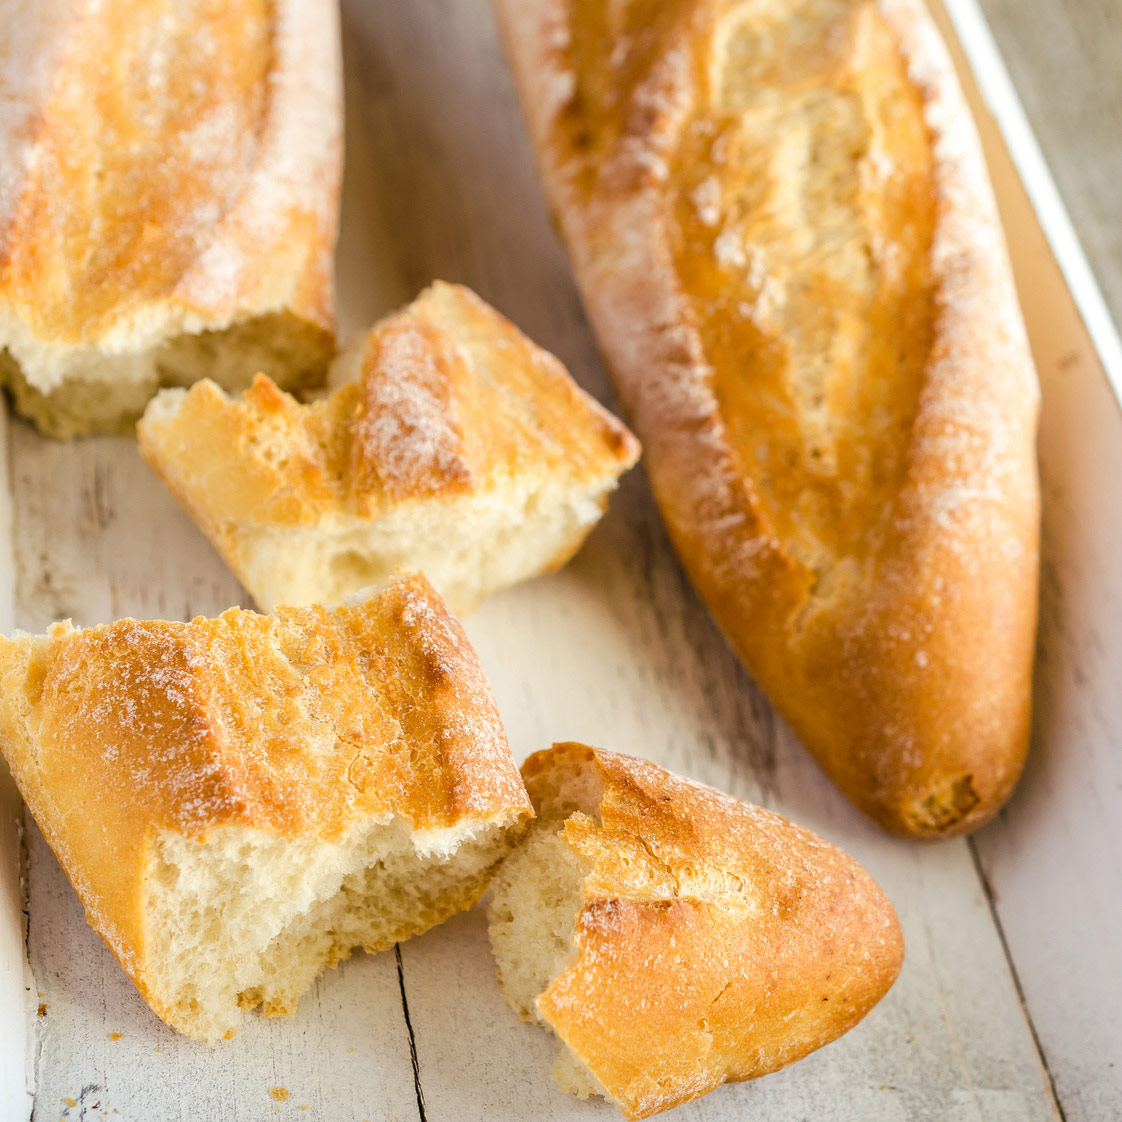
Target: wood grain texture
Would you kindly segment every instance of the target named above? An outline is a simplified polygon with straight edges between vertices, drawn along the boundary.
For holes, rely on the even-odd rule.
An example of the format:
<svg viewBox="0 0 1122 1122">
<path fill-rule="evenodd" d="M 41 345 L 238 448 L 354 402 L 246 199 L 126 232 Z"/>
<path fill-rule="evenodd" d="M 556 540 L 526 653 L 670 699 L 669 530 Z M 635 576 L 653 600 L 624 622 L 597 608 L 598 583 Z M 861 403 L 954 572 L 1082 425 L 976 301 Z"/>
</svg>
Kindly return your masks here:
<svg viewBox="0 0 1122 1122">
<path fill-rule="evenodd" d="M 1117 325 L 1122 321 L 1122 155 L 1122 15 L 1118 0 L 1059 0 L 1027 4 L 1020 0 L 980 0 L 980 5 L 993 32 L 1030 121 Z"/>
<path fill-rule="evenodd" d="M 903 974 L 886 1000 L 849 1036 L 783 1073 L 717 1093 L 675 1114 L 684 1121 L 738 1118 L 1011 1122 L 1055 1118 L 1052 1095 L 985 890 L 966 842 L 921 848 L 883 836 L 846 803 L 791 736 L 725 646 L 674 559 L 641 472 L 627 478 L 606 520 L 567 570 L 497 597 L 468 621 L 519 758 L 555 739 L 575 738 L 640 755 L 788 814 L 846 849 L 866 865 L 898 906 L 909 951 Z M 255 1021 L 232 1043 L 212 1049 L 176 1037 L 151 1015 L 90 928 L 52 855 L 31 833 L 31 955 L 46 1015 L 34 1018 L 38 1118 L 116 1117 L 128 1122 L 186 1118 L 411 1119 L 421 1115 L 409 1046 L 414 1045 L 427 1120 L 614 1118 L 611 1107 L 564 1096 L 548 1077 L 554 1047 L 545 1032 L 518 1021 L 501 1002 L 478 910 L 402 947 L 400 985 L 394 956 L 359 957 L 323 977 L 291 1021 Z M 423 4 L 352 0 L 344 9 L 348 94 L 348 158 L 339 267 L 343 331 L 356 331 L 436 277 L 468 282 L 536 340 L 561 355 L 584 386 L 611 404 L 562 252 L 549 231 L 511 89 L 484 0 L 441 0 Z M 243 594 L 211 549 L 141 462 L 131 441 L 100 439 L 62 446 L 11 426 L 19 626 L 38 629 L 60 615 L 88 624 L 126 614 L 183 618 L 243 602 Z M 1069 871 L 1095 842 L 1077 821 L 1082 778 L 1048 834 L 1031 803 L 1067 777 L 1070 758 L 1101 757 L 1106 743 L 1077 676 L 1089 666 L 1101 676 L 1109 651 L 1093 617 L 1098 598 L 1081 579 L 1108 581 L 1114 538 L 1092 538 L 1090 492 L 1070 506 L 1087 536 L 1052 554 L 1064 640 L 1042 659 L 1042 695 L 1064 702 L 1041 707 L 1041 765 L 1011 809 L 977 844 L 992 879 L 1014 872 L 1019 884 L 996 902 L 1032 1010 L 1043 1000 L 1060 1032 L 1096 1024 L 1093 987 L 1083 993 L 1089 1018 L 1066 1021 L 1045 978 L 1046 959 L 1080 954 L 1086 940 L 1062 939 L 1063 913 L 1031 883 L 1042 858 L 1059 867 L 1063 904 L 1094 920 L 1096 955 L 1110 946 L 1109 898 Z M 1060 430 L 1094 410 L 1095 436 L 1122 454 L 1122 418 L 1104 405 L 1092 367 L 1056 362 L 1048 375 Z M 1049 496 L 1083 485 L 1067 463 L 1073 441 L 1045 442 Z M 1107 1097 L 1107 1111 L 1079 1117 L 1116 1117 L 1122 1099 Z M 1094 704 L 1112 721 L 1106 693 Z"/>
</svg>

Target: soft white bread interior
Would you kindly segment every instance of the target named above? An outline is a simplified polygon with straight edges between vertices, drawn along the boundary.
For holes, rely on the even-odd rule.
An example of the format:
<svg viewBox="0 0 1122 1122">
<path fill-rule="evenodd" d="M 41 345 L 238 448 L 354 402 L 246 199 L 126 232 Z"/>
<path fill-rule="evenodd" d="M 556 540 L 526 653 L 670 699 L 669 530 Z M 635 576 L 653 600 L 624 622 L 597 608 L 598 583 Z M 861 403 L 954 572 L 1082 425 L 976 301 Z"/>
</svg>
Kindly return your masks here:
<svg viewBox="0 0 1122 1122">
<path fill-rule="evenodd" d="M 283 609 L 272 618 L 238 610 L 186 623 L 128 620 L 83 630 L 57 623 L 46 636 L 0 639 L 0 745 L 24 798 L 101 934 L 157 1014 L 190 1036 L 214 1041 L 235 1031 L 245 1009 L 260 1005 L 269 1014 L 289 1013 L 320 970 L 360 948 L 377 952 L 471 905 L 484 893 L 490 872 L 530 816 L 529 802 L 516 770 L 486 681 L 459 625 L 423 579 L 411 576 L 356 609 Z"/>
<path fill-rule="evenodd" d="M 550 1028 L 560 1043 L 553 1076 L 569 1092 L 604 1095 L 628 1118 L 645 1118 L 704 1094 L 725 1082 L 750 1079 L 781 1068 L 839 1036 L 858 1022 L 889 989 L 902 963 L 902 936 L 892 907 L 869 875 L 841 851 L 783 818 L 668 773 L 645 761 L 566 743 L 531 757 L 522 769 L 537 814 L 524 841 L 502 863 L 492 882 L 490 936 L 505 999 L 522 1017 Z"/>
<path fill-rule="evenodd" d="M 454 609 L 466 610 L 494 591 L 561 565 L 574 553 L 604 511 L 619 476 L 638 458 L 638 445 L 625 428 L 576 385 L 562 366 L 466 288 L 437 282 L 404 311 L 390 317 L 352 345 L 332 366 L 330 397 L 303 406 L 262 376 L 237 400 L 207 380 L 187 392 L 165 391 L 154 400 L 138 427 L 141 452 L 200 525 L 261 607 L 340 602 L 358 590 L 381 585 L 400 567 L 423 572 Z"/>
<path fill-rule="evenodd" d="M 337 840 L 293 839 L 246 827 L 221 827 L 200 842 L 173 831 L 161 831 L 152 838 L 145 899 L 148 984 L 155 995 L 172 995 L 164 1019 L 194 1036 L 213 1040 L 228 1035 L 240 1022 L 242 1010 L 259 1006 L 269 1015 L 290 1014 L 322 969 L 348 957 L 355 947 L 377 953 L 475 903 L 485 887 L 488 872 L 509 848 L 509 822 L 470 820 L 446 829 L 419 830 L 401 813 L 370 816 Z"/>
<path fill-rule="evenodd" d="M 290 387 L 319 383 L 334 349 L 332 266 L 341 166 L 341 66 L 334 0 L 182 0 L 173 5 L 116 0 L 27 3 L 4 22 L 5 46 L 0 69 L 0 153 L 6 169 L 0 195 L 0 385 L 10 388 L 18 410 L 51 435 L 128 430 L 159 386 L 190 384 L 204 372 L 228 388 L 242 389 L 259 370 Z"/>
</svg>

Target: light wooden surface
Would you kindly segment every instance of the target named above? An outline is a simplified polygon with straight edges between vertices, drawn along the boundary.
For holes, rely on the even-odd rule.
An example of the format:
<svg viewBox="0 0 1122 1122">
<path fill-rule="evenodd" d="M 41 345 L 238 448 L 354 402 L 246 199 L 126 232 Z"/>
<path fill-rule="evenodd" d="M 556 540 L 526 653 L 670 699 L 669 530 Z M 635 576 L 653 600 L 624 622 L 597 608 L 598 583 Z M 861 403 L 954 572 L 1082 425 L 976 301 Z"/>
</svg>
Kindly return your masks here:
<svg viewBox="0 0 1122 1122">
<path fill-rule="evenodd" d="M 1122 510 L 1111 496 L 1122 476 L 1122 419 L 1009 167 L 995 163 L 1045 391 L 1046 573 L 1037 740 L 1027 779 L 1006 816 L 973 841 L 922 847 L 886 837 L 850 809 L 773 714 L 703 612 L 671 552 L 641 473 L 632 473 L 585 550 L 565 571 L 496 598 L 468 621 L 519 758 L 554 739 L 577 738 L 640 754 L 793 816 L 860 858 L 893 897 L 905 929 L 908 959 L 895 989 L 854 1033 L 791 1069 L 755 1083 L 722 1090 L 675 1115 L 682 1119 L 993 1122 L 1055 1119 L 1054 1083 L 1068 1120 L 1122 1116 L 1122 1094 L 1104 1066 L 1119 1036 L 1107 998 L 1118 971 L 1120 776 L 1109 750 L 1122 736 L 1119 639 L 1109 629 L 1122 581 L 1111 561 L 1122 544 Z M 501 1003 L 478 910 L 378 958 L 360 956 L 322 977 L 290 1021 L 253 1020 L 233 1042 L 211 1049 L 177 1037 L 152 1016 L 93 932 L 52 855 L 30 831 L 31 1064 L 37 1119 L 376 1119 L 611 1119 L 610 1107 L 565 1097 L 549 1079 L 553 1045 L 542 1031 L 519 1022 Z M 357 329 L 437 276 L 469 283 L 568 363 L 580 381 L 611 404 L 561 251 L 548 228 L 509 83 L 484 0 L 354 0 L 344 6 L 348 83 L 348 165 L 339 264 L 343 326 Z M 52 444 L 16 423 L 9 430 L 18 625 L 34 630 L 63 615 L 85 624 L 127 615 L 183 618 L 244 602 L 238 585 L 124 439 Z"/>
</svg>

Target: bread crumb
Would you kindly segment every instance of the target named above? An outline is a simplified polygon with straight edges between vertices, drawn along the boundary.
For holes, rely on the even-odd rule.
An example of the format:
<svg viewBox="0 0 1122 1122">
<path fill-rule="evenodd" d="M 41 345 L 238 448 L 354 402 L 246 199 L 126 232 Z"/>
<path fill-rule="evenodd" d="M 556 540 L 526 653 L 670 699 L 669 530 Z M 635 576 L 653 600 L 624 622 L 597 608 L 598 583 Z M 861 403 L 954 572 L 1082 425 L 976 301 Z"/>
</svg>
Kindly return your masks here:
<svg viewBox="0 0 1122 1122">
<path fill-rule="evenodd" d="M 48 1007 L 48 1003 L 43 1002 L 39 1004 L 37 1012 L 37 1016 L 42 1017 L 47 1014 Z"/>
<path fill-rule="evenodd" d="M 76 1107 L 78 1104 L 76 1100 L 72 1098 L 68 1097 L 64 1099 L 65 1104 L 69 1107 Z"/>
<path fill-rule="evenodd" d="M 283 1102 L 287 1101 L 290 1095 L 288 1089 L 282 1086 L 275 1086 L 270 1089 L 270 1095 L 278 1102 Z"/>
<path fill-rule="evenodd" d="M 109 1038 L 113 1041 L 121 1040 L 123 1034 L 119 1032 L 113 1032 L 109 1034 Z"/>
</svg>

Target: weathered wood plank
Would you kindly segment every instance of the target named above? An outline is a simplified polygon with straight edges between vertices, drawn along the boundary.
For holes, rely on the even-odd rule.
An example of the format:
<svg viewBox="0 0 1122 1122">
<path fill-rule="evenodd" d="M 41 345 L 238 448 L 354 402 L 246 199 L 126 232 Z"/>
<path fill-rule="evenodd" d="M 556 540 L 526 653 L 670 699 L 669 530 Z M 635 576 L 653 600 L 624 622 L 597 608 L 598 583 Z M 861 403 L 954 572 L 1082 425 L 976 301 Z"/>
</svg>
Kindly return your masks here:
<svg viewBox="0 0 1122 1122">
<path fill-rule="evenodd" d="M 1013 263 L 1043 391 L 1040 453 L 1044 504 L 1041 613 L 1036 672 L 1034 736 L 1024 778 L 1006 812 L 974 840 L 1006 942 L 1046 1062 L 1068 1122 L 1090 1122 L 1122 1115 L 1122 1010 L 1114 996 L 1122 992 L 1122 771 L 1122 691 L 1118 687 L 1122 656 L 1122 579 L 1115 559 L 1122 548 L 1122 509 L 1117 500 L 1117 480 L 1122 477 L 1122 412 L 1054 256 L 1072 257 L 1074 244 L 1049 245 L 1001 139 L 996 122 L 983 111 L 972 82 L 968 82 L 1003 212 Z M 1048 197 L 1048 183 L 1032 182 L 1034 195 Z M 1065 237 L 1064 223 L 1050 222 L 1052 237 Z M 983 42 L 970 42 L 975 57 L 983 57 Z M 1034 81 L 1048 85 L 1048 75 L 1039 68 Z M 1114 44 L 1122 44 L 1122 27 L 1114 27 Z M 1025 146 L 1026 138 L 1010 134 L 1011 143 Z M 1053 18 L 1040 11 L 1042 28 Z M 1038 106 L 1042 87 L 1030 93 Z M 1056 91 L 1062 103 L 1071 91 Z"/>
<path fill-rule="evenodd" d="M 37 830 L 30 831 L 30 958 L 44 1015 L 35 1019 L 33 1062 L 37 1105 L 45 1117 L 98 1118 L 114 1109 L 131 1122 L 161 1122 L 193 1117 L 257 1122 L 275 1108 L 295 1118 L 412 1117 L 416 1110 L 414 1084 L 394 956 L 359 957 L 322 977 L 291 1021 L 252 1019 L 234 1041 L 209 1049 L 179 1036 L 155 1019 L 104 945 L 86 923 L 81 905 Z M 66 444 L 42 440 L 24 425 L 13 425 L 18 604 L 16 625 L 38 631 L 55 618 L 71 616 L 85 625 L 121 616 L 183 618 L 220 611 L 242 597 L 236 582 L 139 458 L 133 441 L 98 439 Z M 271 1088 L 285 1088 L 289 1096 L 283 1104 L 271 1097 Z"/>
<path fill-rule="evenodd" d="M 396 1117 L 404 1121 L 416 1116 L 415 1093 L 394 955 L 360 956 L 321 976 L 292 1019 L 251 1018 L 234 1040 L 210 1047 L 190 1041 L 156 1020 L 110 953 L 85 922 L 82 907 L 37 829 L 30 834 L 31 935 L 30 954 L 43 1015 L 37 1019 L 34 1060 L 36 1113 L 51 1119 L 98 1119 L 118 1116 L 128 1122 L 180 1122 L 185 1118 L 256 1122 L 268 1117 L 337 1120 Z"/>
<path fill-rule="evenodd" d="M 773 1119 L 1052 1119 L 1051 1097 L 965 844 L 920 848 L 884 837 L 845 803 L 782 725 L 770 719 L 746 676 L 686 588 L 661 534 L 641 480 L 632 480 L 616 510 L 566 572 L 490 602 L 468 624 L 496 690 L 516 753 L 523 754 L 557 737 L 573 736 L 628 750 L 788 813 L 852 851 L 877 876 L 899 908 L 909 956 L 895 989 L 861 1027 L 817 1056 L 763 1082 L 728 1090 L 681 1111 L 681 1118 L 742 1118 L 750 1113 Z M 459 1119 L 464 1101 L 479 1102 L 477 1118 L 582 1118 L 592 1110 L 563 1095 L 549 1078 L 553 1047 L 544 1033 L 519 1024 L 487 985 L 494 976 L 480 915 L 401 948 L 429 1120 Z"/>
</svg>

